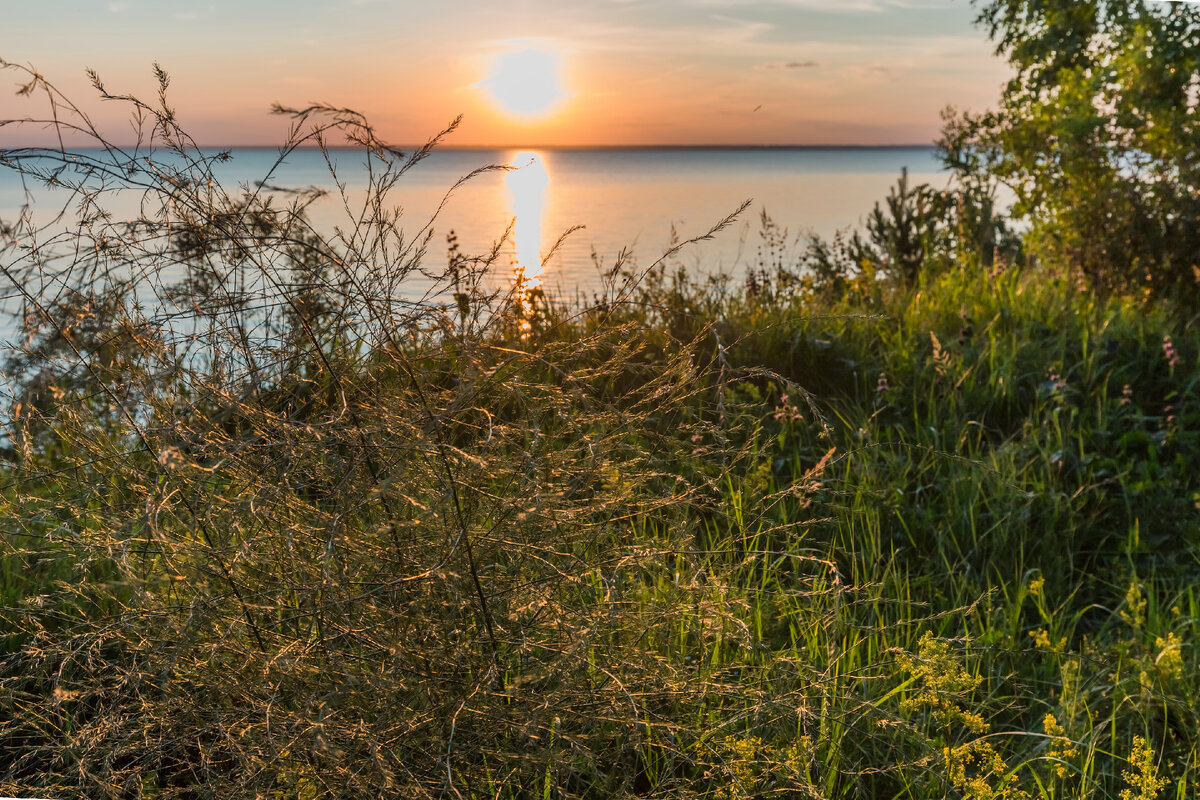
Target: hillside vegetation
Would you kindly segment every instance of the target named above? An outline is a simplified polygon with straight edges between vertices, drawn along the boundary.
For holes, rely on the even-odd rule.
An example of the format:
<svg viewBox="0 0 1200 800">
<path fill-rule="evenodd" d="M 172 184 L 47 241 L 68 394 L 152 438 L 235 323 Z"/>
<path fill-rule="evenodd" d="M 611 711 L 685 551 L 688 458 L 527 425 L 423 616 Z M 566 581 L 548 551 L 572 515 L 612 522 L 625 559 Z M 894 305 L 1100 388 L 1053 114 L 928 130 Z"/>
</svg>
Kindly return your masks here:
<svg viewBox="0 0 1200 800">
<path fill-rule="evenodd" d="M 1189 273 L 1154 266 L 1183 264 L 1187 250 L 1146 249 L 1135 274 L 1066 255 L 1052 215 L 1006 220 L 995 205 L 996 182 L 1021 166 L 984 167 L 992 122 L 951 117 L 942 146 L 960 181 L 947 193 L 901 181 L 859 234 L 793 251 L 782 227 L 762 217 L 763 258 L 738 277 L 687 274 L 673 259 L 608 264 L 604 289 L 583 305 L 494 280 L 506 259 L 402 232 L 395 206 L 406 173 L 430 151 L 395 152 L 355 112 L 325 107 L 280 110 L 296 123 L 280 157 L 299 145 L 354 144 L 372 169 L 366 192 L 344 192 L 346 226 L 317 231 L 304 213 L 314 192 L 223 187 L 171 112 L 164 73 L 156 103 L 99 92 L 134 108 L 143 138 L 137 148 L 112 146 L 42 77 L 26 72 L 27 93 L 47 93 L 63 126 L 102 148 L 5 150 L 0 165 L 45 189 L 63 211 L 3 221 L 0 261 L 19 332 L 5 355 L 0 508 L 0 795 L 105 798 L 612 798 L 1189 798 L 1200 780 L 1200 363 Z M 442 293 L 417 300 L 403 290 L 414 278 L 435 278 Z M 142 214 L 131 221 L 109 213 L 109 202 L 134 195 Z"/>
</svg>

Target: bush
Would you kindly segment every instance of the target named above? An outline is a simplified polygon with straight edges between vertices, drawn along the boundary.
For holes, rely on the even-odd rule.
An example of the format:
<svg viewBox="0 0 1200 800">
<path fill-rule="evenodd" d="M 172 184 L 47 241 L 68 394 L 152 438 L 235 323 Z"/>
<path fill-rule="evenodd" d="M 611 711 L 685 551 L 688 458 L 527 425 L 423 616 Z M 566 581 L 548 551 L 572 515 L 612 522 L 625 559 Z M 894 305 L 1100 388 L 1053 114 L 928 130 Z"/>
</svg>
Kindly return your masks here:
<svg viewBox="0 0 1200 800">
<path fill-rule="evenodd" d="M 966 180 L 979 180 L 982 175 L 1007 185 L 1016 195 L 1015 215 L 1030 224 L 1026 244 L 1046 264 L 1084 278 L 1101 291 L 1144 290 L 1163 295 L 1180 293 L 1194 302 L 1200 295 L 1200 166 L 1200 129 L 1196 115 L 1200 84 L 1200 13 L 1186 5 L 1099 0 L 1093 2 L 1008 0 L 982 1 L 979 20 L 1015 69 L 996 112 L 951 117 L 941 142 L 947 164 Z"/>
</svg>

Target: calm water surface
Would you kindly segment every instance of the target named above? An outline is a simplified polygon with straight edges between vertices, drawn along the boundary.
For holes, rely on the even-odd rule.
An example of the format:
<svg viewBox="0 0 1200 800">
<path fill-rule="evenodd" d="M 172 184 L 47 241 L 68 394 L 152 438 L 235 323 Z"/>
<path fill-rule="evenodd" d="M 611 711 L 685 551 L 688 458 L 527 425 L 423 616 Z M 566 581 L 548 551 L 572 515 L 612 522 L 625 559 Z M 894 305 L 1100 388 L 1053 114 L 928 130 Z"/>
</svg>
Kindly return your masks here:
<svg viewBox="0 0 1200 800">
<path fill-rule="evenodd" d="M 739 271 L 756 264 L 761 214 L 764 210 L 794 238 L 812 232 L 829 238 L 838 230 L 857 226 L 876 201 L 884 198 L 904 167 L 913 182 L 944 186 L 947 180 L 930 148 L 828 149 L 797 148 L 715 149 L 509 150 L 439 150 L 403 176 L 389 200 L 403 209 L 402 226 L 410 236 L 430 226 L 434 234 L 427 260 L 431 268 L 445 264 L 445 236 L 453 229 L 466 256 L 484 253 L 514 225 L 503 247 L 505 273 L 518 266 L 531 274 L 538 273 L 544 252 L 568 229 L 582 225 L 544 266 L 544 284 L 561 292 L 587 291 L 598 284 L 598 264 L 610 265 L 624 247 L 642 267 L 654 262 L 670 245 L 673 228 L 683 240 L 703 233 L 747 199 L 754 201 L 738 222 L 712 240 L 689 246 L 672 261 L 702 272 Z M 314 186 L 335 189 L 324 157 L 316 151 L 296 151 L 272 172 L 276 150 L 234 149 L 232 161 L 217 166 L 218 177 L 228 190 L 267 178 L 271 184 L 289 187 Z M 367 175 L 360 153 L 334 150 L 332 160 L 351 200 L 361 198 Z M 335 191 L 311 208 L 318 227 L 354 226 Z M 22 193 L 14 175 L 0 172 L 0 219 L 20 205 Z M 481 174 L 454 191 L 440 212 L 435 214 L 449 187 L 472 170 L 490 164 L 516 165 L 518 170 Z"/>
<path fill-rule="evenodd" d="M 513 225 L 512 234 L 504 245 L 506 263 L 536 274 L 543 254 L 571 227 L 584 226 L 569 236 L 545 267 L 544 283 L 562 291 L 586 290 L 598 284 L 598 262 L 609 266 L 624 247 L 642 267 L 654 262 L 670 245 L 673 226 L 681 240 L 702 234 L 748 199 L 754 202 L 736 223 L 712 240 L 688 246 L 673 261 L 703 272 L 738 271 L 755 263 L 763 210 L 794 237 L 811 231 L 828 238 L 840 229 L 858 226 L 876 201 L 883 199 L 905 167 L 912 183 L 947 184 L 931 148 L 828 149 L 748 149 L 480 150 L 438 150 L 403 177 L 391 199 L 403 208 L 402 227 L 412 234 L 431 224 L 434 233 L 429 260 L 444 263 L 445 236 L 453 229 L 465 255 L 485 253 Z M 294 152 L 272 177 L 273 184 L 330 186 L 328 166 L 317 152 Z M 220 173 L 226 184 L 259 180 L 276 158 L 275 151 L 239 150 Z M 365 173 L 359 154 L 344 152 L 333 155 L 338 173 L 351 193 L 365 185 Z M 313 211 L 319 225 L 346 224 L 345 209 L 336 197 L 320 200 Z M 491 164 L 515 165 L 518 170 L 482 174 L 456 189 L 435 219 L 434 214 L 450 186 L 473 169 Z"/>
</svg>

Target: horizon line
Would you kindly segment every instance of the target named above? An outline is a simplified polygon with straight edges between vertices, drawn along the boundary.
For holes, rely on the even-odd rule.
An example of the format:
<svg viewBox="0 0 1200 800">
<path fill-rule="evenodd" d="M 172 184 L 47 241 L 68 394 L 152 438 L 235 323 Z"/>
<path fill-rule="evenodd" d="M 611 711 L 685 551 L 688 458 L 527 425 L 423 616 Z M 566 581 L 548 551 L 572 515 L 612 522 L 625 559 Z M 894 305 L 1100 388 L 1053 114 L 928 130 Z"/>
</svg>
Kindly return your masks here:
<svg viewBox="0 0 1200 800">
<path fill-rule="evenodd" d="M 566 145 L 544 144 L 497 144 L 493 145 L 473 144 L 438 144 L 432 151 L 544 150 L 555 151 L 705 150 L 912 150 L 937 148 L 936 142 L 923 143 L 861 144 L 651 144 Z M 196 145 L 199 150 L 280 150 L 282 145 L 264 144 L 203 144 Z M 60 150 L 55 144 L 42 145 L 21 145 L 1 147 L 0 151 L 25 149 Z M 363 146 L 346 144 L 342 145 L 328 145 L 323 148 L 330 151 L 361 151 Z M 422 149 L 426 144 L 386 145 L 392 149 L 406 152 Z M 145 143 L 115 143 L 110 146 L 124 149 L 145 148 Z M 101 144 L 60 148 L 67 150 L 105 149 Z M 320 145 L 305 145 L 296 146 L 294 150 L 321 150 Z"/>
<path fill-rule="evenodd" d="M 909 143 L 875 144 L 833 144 L 829 143 L 813 144 L 615 144 L 601 145 L 507 144 L 485 145 L 479 144 L 465 145 L 449 144 L 436 146 L 433 150 L 556 150 L 560 151 L 585 150 L 828 150 L 851 149 L 924 149 L 936 147 L 935 142 L 917 144 Z M 362 149 L 353 145 L 341 145 L 327 149 L 348 150 Z M 397 145 L 395 149 L 414 150 L 425 145 Z M 296 149 L 318 149 L 314 145 Z M 250 149 L 250 147 L 238 147 L 235 149 Z"/>
</svg>

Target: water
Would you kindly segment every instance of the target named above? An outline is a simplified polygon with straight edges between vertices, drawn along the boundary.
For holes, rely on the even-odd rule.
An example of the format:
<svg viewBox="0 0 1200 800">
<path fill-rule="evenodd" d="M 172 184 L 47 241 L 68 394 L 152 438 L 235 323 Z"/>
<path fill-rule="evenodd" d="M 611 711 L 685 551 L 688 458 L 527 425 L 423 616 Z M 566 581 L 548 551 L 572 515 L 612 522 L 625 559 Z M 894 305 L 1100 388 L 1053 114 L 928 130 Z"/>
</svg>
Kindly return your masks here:
<svg viewBox="0 0 1200 800">
<path fill-rule="evenodd" d="M 513 235 L 505 247 L 505 258 L 535 273 L 543 255 L 568 228 L 584 226 L 569 236 L 546 266 L 542 278 L 548 286 L 568 293 L 599 284 L 597 262 L 609 266 L 624 247 L 643 267 L 656 260 L 671 245 L 672 225 L 681 240 L 702 234 L 748 199 L 754 204 L 731 226 L 712 240 L 689 246 L 674 261 L 701 272 L 738 271 L 754 263 L 762 210 L 794 235 L 812 232 L 828 238 L 840 229 L 860 225 L 865 214 L 888 193 L 904 167 L 910 171 L 910 182 L 944 186 L 947 180 L 931 148 L 811 149 L 787 148 L 711 149 L 509 150 L 438 150 L 403 177 L 392 200 L 404 207 L 402 226 L 412 234 L 430 223 L 435 233 L 429 259 L 442 259 L 445 235 L 453 229 L 465 254 L 485 253 L 513 222 Z M 329 186 L 329 171 L 318 152 L 294 152 L 272 179 L 275 184 Z M 247 182 L 261 176 L 277 155 L 272 151 L 241 150 L 221 169 L 224 182 Z M 360 155 L 345 152 L 334 154 L 338 170 L 351 192 L 366 185 Z M 517 171 L 484 173 L 457 189 L 435 219 L 431 219 L 449 187 L 472 170 L 490 164 L 518 165 Z M 312 210 L 319 225 L 346 224 L 345 212 L 337 198 L 326 198 Z"/>
<path fill-rule="evenodd" d="M 569 228 L 582 225 L 546 264 L 542 281 L 561 292 L 587 291 L 599 283 L 598 263 L 609 266 L 624 247 L 642 267 L 652 263 L 670 246 L 673 226 L 681 240 L 703 233 L 749 198 L 754 203 L 735 224 L 712 240 L 687 247 L 673 261 L 700 272 L 737 271 L 755 263 L 761 212 L 767 213 L 794 236 L 810 232 L 826 237 L 861 224 L 864 215 L 889 192 L 903 168 L 908 168 L 911 184 L 926 182 L 941 188 L 948 181 L 930 148 L 690 148 L 682 149 L 538 150 L 438 150 L 405 175 L 389 199 L 403 208 L 401 225 L 410 235 L 431 227 L 434 233 L 428 260 L 432 268 L 445 263 L 445 236 L 453 229 L 465 255 L 485 253 L 513 222 L 513 234 L 503 247 L 506 266 L 520 265 L 529 274 L 537 273 L 546 250 Z M 268 178 L 274 186 L 334 188 L 323 155 L 312 150 L 293 152 Z M 276 150 L 238 149 L 229 162 L 217 166 L 217 176 L 228 190 L 266 178 L 278 156 Z M 352 202 L 361 196 L 367 177 L 361 154 L 353 151 L 334 151 L 331 155 Z M 318 228 L 354 226 L 336 192 L 314 204 L 311 211 Z M 21 187 L 11 173 L 0 173 L 0 219 L 21 205 Z M 512 164 L 519 170 L 481 174 L 456 190 L 435 217 L 447 190 L 471 170 L 490 164 Z"/>
</svg>

